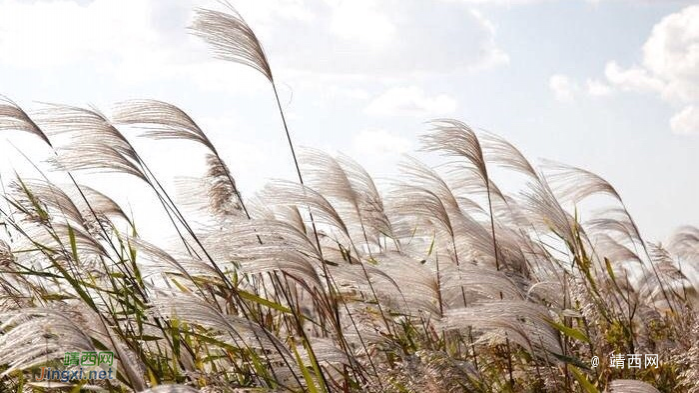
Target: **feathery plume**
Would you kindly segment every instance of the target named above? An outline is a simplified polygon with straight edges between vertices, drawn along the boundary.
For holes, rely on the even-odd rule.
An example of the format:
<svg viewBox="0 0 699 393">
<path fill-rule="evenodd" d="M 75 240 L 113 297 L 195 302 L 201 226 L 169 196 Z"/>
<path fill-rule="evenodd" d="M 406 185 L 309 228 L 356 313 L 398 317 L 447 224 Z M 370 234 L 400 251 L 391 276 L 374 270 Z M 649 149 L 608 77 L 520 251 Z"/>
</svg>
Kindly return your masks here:
<svg viewBox="0 0 699 393">
<path fill-rule="evenodd" d="M 51 146 L 51 143 L 45 133 L 39 127 L 28 115 L 25 111 L 14 102 L 8 98 L 0 95 L 0 131 L 11 130 L 23 131 L 37 136 L 43 140 L 47 145 Z"/>
<path fill-rule="evenodd" d="M 220 2 L 228 7 L 228 13 L 205 9 L 197 9 L 194 22 L 190 28 L 195 35 L 203 39 L 212 47 L 215 54 L 220 59 L 237 63 L 253 68 L 264 75 L 269 81 L 273 82 L 272 72 L 263 49 L 256 35 L 243 18 L 231 5 L 225 2 Z"/>
<path fill-rule="evenodd" d="M 618 379 L 611 382 L 608 389 L 608 393 L 660 393 L 660 391 L 645 382 L 634 380 L 622 379 Z"/>
</svg>

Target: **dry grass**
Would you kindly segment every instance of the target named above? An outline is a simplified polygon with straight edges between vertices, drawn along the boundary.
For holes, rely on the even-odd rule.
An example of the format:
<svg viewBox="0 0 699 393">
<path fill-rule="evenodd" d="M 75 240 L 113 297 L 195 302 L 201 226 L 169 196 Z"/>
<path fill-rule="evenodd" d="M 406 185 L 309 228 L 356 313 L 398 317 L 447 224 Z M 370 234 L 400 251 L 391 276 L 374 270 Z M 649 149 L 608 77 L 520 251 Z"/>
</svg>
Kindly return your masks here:
<svg viewBox="0 0 699 393">
<path fill-rule="evenodd" d="M 511 144 L 493 135 L 479 135 L 460 121 L 439 119 L 424 136 L 424 150 L 445 156 L 448 164 L 436 170 L 416 160 L 406 160 L 396 183 L 381 193 L 369 174 L 348 156 L 332 157 L 320 151 L 305 151 L 298 159 L 299 182 L 272 182 L 252 201 L 243 199 L 226 164 L 202 129 L 183 110 L 157 100 L 118 103 L 111 117 L 91 109 L 52 105 L 29 115 L 11 100 L 0 101 L 0 132 L 22 131 L 34 134 L 57 152 L 52 164 L 73 182 L 59 186 L 46 179 L 15 179 L 7 186 L 0 221 L 6 230 L 0 244 L 0 391 L 45 391 L 29 380 L 31 368 L 63 358 L 65 351 L 110 350 L 118 359 L 118 380 L 64 389 L 100 388 L 109 391 L 195 392 L 292 391 L 327 392 L 602 392 L 696 392 L 699 375 L 693 263 L 699 259 L 699 229 L 683 227 L 667 245 L 646 243 L 617 191 L 597 174 L 556 163 L 537 169 Z M 124 173 L 140 179 L 155 195 L 179 235 L 179 243 L 165 250 L 138 236 L 133 218 L 108 196 L 75 181 L 74 172 Z M 148 152 L 139 153 L 121 128 L 142 127 L 147 138 L 188 140 L 207 147 L 207 174 L 189 181 L 186 207 L 176 204 L 147 165 Z M 275 87 L 269 63 L 254 33 L 239 15 L 201 11 L 193 29 L 215 47 L 219 57 L 258 69 Z M 609 354 L 659 354 L 658 368 L 609 368 Z M 579 206 L 592 197 L 604 197 L 609 209 L 581 223 Z M 495 170 L 522 181 L 516 190 L 500 189 L 490 174 Z M 192 227 L 194 220 L 209 222 L 208 228 Z M 593 355 L 602 360 L 597 368 L 589 367 Z"/>
</svg>

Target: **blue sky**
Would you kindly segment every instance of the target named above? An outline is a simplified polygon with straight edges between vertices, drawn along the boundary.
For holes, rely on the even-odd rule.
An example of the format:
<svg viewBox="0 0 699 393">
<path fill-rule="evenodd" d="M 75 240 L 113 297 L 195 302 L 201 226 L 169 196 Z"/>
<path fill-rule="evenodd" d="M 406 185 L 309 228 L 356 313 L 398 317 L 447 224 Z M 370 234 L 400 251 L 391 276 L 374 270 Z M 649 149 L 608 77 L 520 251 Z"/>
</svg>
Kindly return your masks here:
<svg viewBox="0 0 699 393">
<path fill-rule="evenodd" d="M 547 158 L 590 169 L 615 185 L 647 236 L 662 240 L 676 225 L 699 224 L 699 190 L 695 168 L 699 167 L 699 6 L 695 1 L 551 0 L 274 0 L 242 0 L 233 2 L 261 37 L 270 59 L 295 139 L 301 145 L 348 153 L 379 177 L 390 178 L 401 155 L 417 149 L 417 135 L 426 130 L 426 120 L 449 116 L 505 136 L 533 160 Z M 194 6 L 215 6 L 215 1 L 111 0 L 0 0 L 0 92 L 28 108 L 39 108 L 37 101 L 80 105 L 93 104 L 108 112 L 113 103 L 132 98 L 155 98 L 178 104 L 202 124 L 222 151 L 245 194 L 250 196 L 270 178 L 294 178 L 270 87 L 264 78 L 239 66 L 212 59 L 206 46 L 185 32 Z M 143 149 L 152 152 L 153 166 L 169 178 L 177 174 L 197 175 L 203 171 L 202 151 L 186 143 L 170 142 L 158 144 L 142 142 Z M 0 137 L 0 164 L 4 169 L 25 167 L 6 139 L 38 159 L 48 155 L 33 140 L 10 134 Z M 137 207 L 142 198 L 129 182 L 119 188 L 121 199 Z M 108 180 L 92 178 L 99 186 L 114 187 Z"/>
</svg>

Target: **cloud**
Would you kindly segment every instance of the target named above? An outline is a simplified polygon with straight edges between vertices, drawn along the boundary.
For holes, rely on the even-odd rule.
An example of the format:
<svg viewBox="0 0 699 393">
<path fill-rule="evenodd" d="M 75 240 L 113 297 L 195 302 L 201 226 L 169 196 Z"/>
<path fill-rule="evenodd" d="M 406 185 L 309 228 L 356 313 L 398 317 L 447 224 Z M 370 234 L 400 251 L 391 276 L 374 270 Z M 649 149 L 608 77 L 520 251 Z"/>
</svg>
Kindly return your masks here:
<svg viewBox="0 0 699 393">
<path fill-rule="evenodd" d="M 446 115 L 454 112 L 457 107 L 457 101 L 445 94 L 440 94 L 432 96 L 428 96 L 423 90 L 415 86 L 399 87 L 390 89 L 373 99 L 365 109 L 366 114 L 390 116 L 414 116 L 418 117 Z"/>
<path fill-rule="evenodd" d="M 686 106 L 683 110 L 675 114 L 670 121 L 671 128 L 674 133 L 682 135 L 699 134 L 699 107 L 695 106 Z"/>
<path fill-rule="evenodd" d="M 606 83 L 601 81 L 592 79 L 588 79 L 586 83 L 588 95 L 593 96 L 607 96 L 613 93 L 612 87 Z"/>
<path fill-rule="evenodd" d="M 47 2 L 24 2 L 16 0 L 0 1 L 0 62 L 14 66 L 30 68 L 43 68 L 67 65 L 79 59 L 88 60 L 95 55 L 106 55 L 110 49 L 115 49 L 111 58 L 104 58 L 105 62 L 123 61 L 127 56 L 149 55 L 149 49 L 157 45 L 160 39 L 151 28 L 151 13 L 147 2 L 131 0 L 121 2 L 95 1 L 83 6 L 71 1 L 62 0 Z"/>
<path fill-rule="evenodd" d="M 557 0 L 448 0 L 451 1 L 460 1 L 471 4 L 480 5 L 511 6 L 519 6 L 537 4 L 550 2 L 554 2 Z M 692 4 L 693 0 L 579 0 L 583 2 L 591 3 L 593 5 L 597 5 L 603 2 L 625 2 L 639 4 L 637 3 L 652 5 L 660 1 L 677 4 Z M 558 0 L 559 2 L 563 2 L 563 0 Z M 564 1 L 568 2 L 571 0 L 566 0 Z"/>
<path fill-rule="evenodd" d="M 411 148 L 411 144 L 409 140 L 403 137 L 394 134 L 382 129 L 368 129 L 360 132 L 353 138 L 353 149 L 357 152 L 371 156 L 382 156 L 388 154 L 400 154 L 408 152 Z"/>
<path fill-rule="evenodd" d="M 355 87 L 345 87 L 333 85 L 324 85 L 320 86 L 321 94 L 324 100 L 339 98 L 354 100 L 367 100 L 371 97 L 370 93 L 366 90 L 361 88 Z"/>
<path fill-rule="evenodd" d="M 493 23 L 464 4 L 447 2 L 428 7 L 420 0 L 329 0 L 321 1 L 299 0 L 238 0 L 235 4 L 262 40 L 277 74 L 292 77 L 299 73 L 393 78 L 421 73 L 440 73 L 488 68 L 507 63 L 509 59 L 495 41 L 496 30 Z M 160 79 L 188 80 L 210 89 L 221 89 L 234 81 L 249 83 L 252 78 L 240 78 L 240 67 L 216 67 L 206 46 L 186 31 L 196 6 L 209 7 L 216 4 L 205 0 L 162 1 L 158 0 L 94 0 L 87 2 L 72 0 L 37 1 L 0 0 L 0 65 L 21 69 L 32 68 L 47 75 L 58 67 L 76 69 L 80 67 L 133 84 Z"/>
<path fill-rule="evenodd" d="M 342 39 L 359 41 L 366 45 L 380 47 L 389 44 L 395 37 L 397 27 L 388 15 L 380 11 L 377 3 L 369 0 L 355 0 L 353 1 L 342 1 L 337 3 L 332 10 L 330 20 L 330 31 Z M 361 28 L 358 28 L 357 21 L 361 21 Z"/>
<path fill-rule="evenodd" d="M 265 82 L 247 77 L 250 71 L 213 59 L 206 45 L 187 31 L 196 1 L 163 2 L 155 0 L 125 0 L 117 2 L 106 0 L 95 0 L 84 3 L 66 0 L 28 2 L 17 0 L 0 0 L 0 66 L 10 70 L 31 70 L 37 75 L 53 79 L 58 75 L 73 74 L 78 76 L 87 74 L 115 80 L 121 84 L 134 85 L 165 80 L 176 80 L 180 83 L 189 82 L 204 90 L 222 91 L 234 85 L 238 91 L 250 91 Z"/>
<path fill-rule="evenodd" d="M 423 0 L 328 0 L 324 1 L 303 2 L 313 16 L 313 25 L 303 20 L 290 20 L 273 15 L 252 21 L 254 28 L 261 27 L 261 36 L 273 64 L 298 72 L 309 72 L 342 75 L 380 75 L 388 77 L 403 76 L 418 73 L 443 73 L 472 70 L 506 64 L 509 59 L 495 41 L 496 30 L 494 24 L 483 15 L 458 2 L 441 2 L 427 6 Z"/>
<path fill-rule="evenodd" d="M 507 6 L 520 5 L 527 5 L 532 4 L 553 1 L 551 0 L 462 0 L 463 2 L 472 4 L 487 5 L 503 5 Z"/>
<path fill-rule="evenodd" d="M 558 101 L 565 102 L 571 102 L 578 98 L 581 94 L 585 93 L 589 96 L 594 97 L 599 97 L 611 95 L 614 91 L 613 87 L 606 82 L 594 79 L 587 79 L 584 88 L 579 81 L 569 76 L 561 74 L 554 74 L 549 79 L 549 89 L 553 92 L 554 96 Z"/>
<path fill-rule="evenodd" d="M 645 67 L 656 76 L 665 82 L 664 97 L 682 101 L 699 100 L 699 5 L 688 7 L 677 13 L 664 17 L 661 22 L 655 25 L 649 38 L 643 46 L 644 62 Z"/>
<path fill-rule="evenodd" d="M 671 105 L 683 108 L 672 117 L 670 124 L 673 132 L 681 134 L 695 133 L 699 122 L 697 111 L 699 104 L 699 5 L 692 5 L 665 17 L 653 27 L 651 34 L 644 44 L 642 50 L 643 54 L 642 65 L 624 68 L 612 60 L 605 67 L 605 76 L 609 84 L 620 90 L 656 94 Z"/>
<path fill-rule="evenodd" d="M 552 92 L 557 100 L 563 102 L 569 102 L 574 100 L 575 96 L 579 90 L 578 84 L 568 76 L 560 74 L 553 74 L 549 79 L 549 87 Z"/>
<path fill-rule="evenodd" d="M 661 92 L 666 84 L 663 81 L 651 75 L 646 69 L 639 67 L 633 67 L 624 69 L 618 65 L 615 61 L 607 62 L 605 69 L 605 76 L 611 84 L 623 90 L 639 92 Z"/>
</svg>

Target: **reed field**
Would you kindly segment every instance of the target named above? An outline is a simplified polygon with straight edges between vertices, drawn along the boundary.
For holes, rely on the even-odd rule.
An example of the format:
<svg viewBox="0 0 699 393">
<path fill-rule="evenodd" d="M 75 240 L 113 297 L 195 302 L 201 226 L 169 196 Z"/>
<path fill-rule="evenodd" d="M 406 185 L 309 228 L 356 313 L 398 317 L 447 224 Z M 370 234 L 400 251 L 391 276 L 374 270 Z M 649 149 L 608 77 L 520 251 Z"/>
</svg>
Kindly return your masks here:
<svg viewBox="0 0 699 393">
<path fill-rule="evenodd" d="M 647 241 L 615 188 L 601 177 L 583 169 L 552 162 L 535 167 L 515 146 L 495 135 L 475 130 L 459 120 L 437 119 L 426 124 L 419 151 L 443 163 L 432 167 L 410 157 L 402 161 L 398 176 L 382 187 L 351 157 L 295 147 L 280 104 L 269 116 L 280 117 L 279 137 L 288 140 L 298 181 L 273 181 L 257 193 L 239 189 L 223 158 L 205 133 L 183 109 L 154 99 L 120 102 L 104 114 L 94 108 L 47 104 L 31 111 L 4 97 L 0 102 L 0 133 L 6 136 L 28 133 L 52 150 L 51 169 L 31 177 L 3 178 L 0 224 L 0 392 L 90 391 L 125 392 L 586 392 L 699 392 L 699 323 L 695 309 L 699 254 L 699 228 L 683 227 L 662 243 Z M 257 70 L 279 103 L 273 70 L 254 32 L 233 8 L 226 11 L 198 10 L 191 31 L 209 44 L 218 58 Z M 104 177 L 130 175 L 156 199 L 152 209 L 167 213 L 161 225 L 178 234 L 171 243 L 139 236 L 139 220 L 110 196 L 78 180 L 83 171 Z M 149 165 L 149 152 L 132 144 L 140 136 L 168 145 L 176 139 L 205 147 L 207 154 L 182 158 L 206 163 L 207 173 L 183 180 L 184 195 L 176 195 Z M 113 379 L 36 380 L 42 366 L 66 367 L 67 353 L 113 353 L 115 370 Z M 507 188 L 494 179 L 507 179 Z"/>
</svg>

